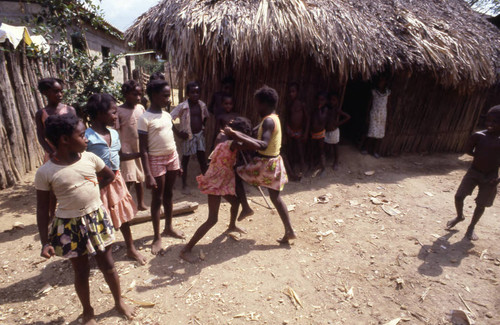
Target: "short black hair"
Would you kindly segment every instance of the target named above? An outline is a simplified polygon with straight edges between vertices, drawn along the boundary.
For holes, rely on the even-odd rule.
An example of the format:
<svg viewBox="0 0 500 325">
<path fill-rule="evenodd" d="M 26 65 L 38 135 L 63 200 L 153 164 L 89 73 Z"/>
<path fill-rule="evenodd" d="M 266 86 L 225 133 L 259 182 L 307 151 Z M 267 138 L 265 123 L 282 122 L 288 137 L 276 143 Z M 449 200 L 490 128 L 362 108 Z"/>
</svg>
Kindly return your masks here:
<svg viewBox="0 0 500 325">
<path fill-rule="evenodd" d="M 137 88 L 142 88 L 140 84 L 134 80 L 132 79 L 123 83 L 121 89 L 123 95 L 125 95 L 133 91 Z"/>
<path fill-rule="evenodd" d="M 235 84 L 235 81 L 233 77 L 231 76 L 227 76 L 223 78 L 221 82 L 222 85 L 228 84 L 233 85 Z"/>
<path fill-rule="evenodd" d="M 223 102 L 227 99 L 231 99 L 232 100 L 234 99 L 232 95 L 228 94 L 223 94 L 221 100 L 221 102 Z"/>
<path fill-rule="evenodd" d="M 85 112 L 89 119 L 92 120 L 96 118 L 99 112 L 107 112 L 110 108 L 112 103 L 116 103 L 116 99 L 112 95 L 105 93 L 97 93 L 99 94 L 94 94 L 89 98 L 87 103 L 85 106 Z"/>
<path fill-rule="evenodd" d="M 149 80 L 150 82 L 156 80 L 166 80 L 164 73 L 160 72 L 155 72 L 151 74 Z"/>
<path fill-rule="evenodd" d="M 192 88 L 196 88 L 196 87 L 200 88 L 200 86 L 198 82 L 194 81 L 190 82 L 186 85 L 186 94 L 190 94 L 189 93 Z"/>
<path fill-rule="evenodd" d="M 275 108 L 278 102 L 279 98 L 278 94 L 276 90 L 266 85 L 264 85 L 264 86 L 260 88 L 254 93 L 254 97 L 257 101 L 266 105 L 270 107 Z"/>
<path fill-rule="evenodd" d="M 49 116 L 45 122 L 45 136 L 53 145 L 57 147 L 60 139 L 62 135 L 70 136 L 72 135 L 77 126 L 81 121 L 77 116 L 72 113 L 66 113 L 68 114 L 57 115 L 53 115 Z"/>
<path fill-rule="evenodd" d="M 490 115 L 488 114 L 496 115 L 500 115 L 500 105 L 496 105 L 492 107 L 488 110 L 487 114 Z"/>
<path fill-rule="evenodd" d="M 318 93 L 316 97 L 318 99 L 320 97 L 324 97 L 326 99 L 330 98 L 328 97 L 328 93 L 325 91 L 321 91 L 319 92 Z"/>
<path fill-rule="evenodd" d="M 235 118 L 230 121 L 229 120 L 228 126 L 237 131 L 239 131 L 245 134 L 250 135 L 252 131 L 252 126 L 251 122 L 248 118 L 242 117 L 235 117 Z"/>
<path fill-rule="evenodd" d="M 42 93 L 52 88 L 57 83 L 58 83 L 62 86 L 64 83 L 62 79 L 56 78 L 44 78 L 38 81 L 38 90 Z"/>
<path fill-rule="evenodd" d="M 169 86 L 168 82 L 164 80 L 160 79 L 156 79 L 149 82 L 146 88 L 146 92 L 150 100 L 153 94 L 161 92 L 164 88 L 164 87 Z"/>
<path fill-rule="evenodd" d="M 295 81 L 291 82 L 290 81 L 288 88 L 290 88 L 295 87 L 298 91 L 300 88 L 299 83 Z"/>
</svg>

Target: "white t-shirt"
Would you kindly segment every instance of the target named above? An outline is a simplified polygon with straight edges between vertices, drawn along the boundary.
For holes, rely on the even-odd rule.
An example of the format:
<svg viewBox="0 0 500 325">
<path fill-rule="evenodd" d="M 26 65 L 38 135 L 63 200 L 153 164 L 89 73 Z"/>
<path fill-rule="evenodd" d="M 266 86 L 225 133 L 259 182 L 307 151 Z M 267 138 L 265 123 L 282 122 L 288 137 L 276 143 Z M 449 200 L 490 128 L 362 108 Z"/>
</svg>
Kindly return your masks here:
<svg viewBox="0 0 500 325">
<path fill-rule="evenodd" d="M 97 210 L 102 204 L 100 197 L 100 191 L 96 173 L 102 170 L 105 166 L 104 161 L 93 153 L 87 152 L 82 152 L 80 160 L 70 165 L 58 165 L 49 160 L 37 170 L 34 183 L 37 190 L 46 191 L 53 191 L 58 201 L 58 206 L 56 212 L 56 217 L 65 219 L 83 216 Z"/>
<path fill-rule="evenodd" d="M 176 151 L 176 148 L 174 136 L 172 128 L 173 125 L 171 115 L 167 112 L 163 111 L 160 113 L 152 113 L 148 110 L 140 116 L 137 122 L 138 134 L 147 134 L 148 138 L 148 154 L 152 156 L 166 156 Z"/>
</svg>

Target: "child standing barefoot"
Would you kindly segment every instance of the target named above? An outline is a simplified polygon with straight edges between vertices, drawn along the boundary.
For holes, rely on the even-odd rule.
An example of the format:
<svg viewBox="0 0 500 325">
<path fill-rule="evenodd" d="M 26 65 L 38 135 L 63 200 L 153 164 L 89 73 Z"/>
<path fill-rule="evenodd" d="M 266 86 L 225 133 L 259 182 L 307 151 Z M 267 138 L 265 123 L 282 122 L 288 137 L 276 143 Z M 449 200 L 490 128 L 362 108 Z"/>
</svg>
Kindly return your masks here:
<svg viewBox="0 0 500 325">
<path fill-rule="evenodd" d="M 463 207 L 465 197 L 471 195 L 476 185 L 479 189 L 476 199 L 476 205 L 471 222 L 464 237 L 470 240 L 477 240 L 478 236 L 475 234 L 474 229 L 484 212 L 486 207 L 492 206 L 497 193 L 497 187 L 499 183 L 498 173 L 500 165 L 500 104 L 491 108 L 487 113 L 486 122 L 487 129 L 476 133 L 471 136 L 466 146 L 466 153 L 473 156 L 472 165 L 463 179 L 455 196 L 455 204 L 457 213 L 457 217 L 447 223 L 447 229 L 451 229 L 457 224 L 465 219 L 463 215 Z"/>
<path fill-rule="evenodd" d="M 48 139 L 57 150 L 50 160 L 39 168 L 35 176 L 35 187 L 37 191 L 37 221 L 42 247 L 41 256 L 47 258 L 54 255 L 69 258 L 72 264 L 75 276 L 75 289 L 79 299 L 83 306 L 83 312 L 82 316 L 83 324 L 96 324 L 93 309 L 90 302 L 89 281 L 89 254 L 94 256 L 98 266 L 113 295 L 116 308 L 129 319 L 135 315 L 134 309 L 126 304 L 121 296 L 119 277 L 114 266 L 111 245 L 114 240 L 112 224 L 101 202 L 99 188 L 109 185 L 114 180 L 114 173 L 104 163 L 100 158 L 93 154 L 85 151 L 88 142 L 85 136 L 85 125 L 73 114 L 50 116 L 46 122 L 46 135 Z M 49 212 L 48 200 L 50 189 L 54 192 L 59 204 L 50 233 L 48 232 Z"/>
<path fill-rule="evenodd" d="M 139 118 L 137 126 L 138 128 L 140 153 L 146 177 L 146 187 L 152 189 L 151 213 L 154 232 L 154 237 L 151 252 L 155 255 L 162 251 L 162 244 L 160 230 L 160 208 L 163 203 L 165 217 L 165 227 L 163 233 L 164 235 L 182 239 L 185 235 L 173 229 L 172 222 L 172 207 L 173 209 L 172 191 L 175 180 L 180 171 L 179 161 L 174 138 L 174 128 L 170 114 L 162 109 L 170 105 L 170 98 L 171 92 L 167 82 L 163 80 L 153 80 L 147 86 L 147 94 L 151 103 L 150 108 Z"/>
<path fill-rule="evenodd" d="M 367 135 L 362 144 L 362 154 L 370 153 L 376 158 L 380 158 L 379 150 L 382 139 L 385 137 L 387 116 L 390 102 L 389 100 L 391 92 L 387 87 L 387 80 L 382 75 L 376 79 L 376 87 L 372 91 L 372 96 L 369 115 L 369 126 Z"/>
<path fill-rule="evenodd" d="M 208 169 L 205 154 L 205 143 L 204 126 L 208 117 L 208 111 L 204 102 L 200 101 L 200 85 L 196 82 L 189 82 L 186 87 L 186 91 L 188 99 L 180 104 L 172 110 L 171 115 L 172 119 L 180 118 L 180 129 L 177 133 L 182 140 L 182 167 L 183 171 L 182 178 L 182 189 L 185 195 L 190 193 L 187 183 L 188 164 L 191 156 L 196 154 L 202 174 Z"/>
<path fill-rule="evenodd" d="M 319 173 L 320 177 L 324 172 L 326 163 L 325 150 L 325 141 L 324 141 L 326 133 L 325 129 L 327 121 L 328 113 L 328 107 L 327 102 L 328 100 L 326 92 L 320 92 L 317 96 L 318 105 L 317 109 L 313 110 L 311 114 L 310 130 L 311 134 L 311 151 L 312 155 L 319 158 L 319 164 L 315 167 L 316 161 L 315 163 L 314 158 L 312 162 L 313 172 L 312 177 L 316 177 Z"/>
<path fill-rule="evenodd" d="M 74 108 L 70 106 L 61 103 L 63 96 L 62 90 L 63 82 L 61 79 L 53 78 L 44 78 L 39 81 L 38 86 L 39 91 L 47 98 L 47 106 L 37 111 L 35 115 L 35 120 L 38 140 L 45 152 L 44 163 L 48 161 L 55 151 L 55 148 L 50 143 L 46 141 L 45 128 L 45 122 L 48 117 L 52 115 L 60 115 L 70 113 L 76 116 L 76 112 Z M 49 210 L 50 220 L 54 219 L 57 201 L 52 191 L 50 192 L 49 205 Z"/>
<path fill-rule="evenodd" d="M 132 154 L 125 154 L 121 153 L 121 145 L 117 130 L 107 128 L 115 124 L 117 108 L 115 99 L 110 94 L 94 94 L 89 99 L 85 109 L 90 121 L 90 127 L 86 130 L 85 134 L 88 140 L 88 146 L 87 150 L 95 154 L 102 159 L 105 163 L 115 174 L 115 179 L 111 184 L 101 189 L 101 199 L 108 215 L 111 217 L 114 228 L 121 230 L 126 244 L 128 257 L 137 261 L 144 266 L 146 259 L 135 249 L 130 226 L 129 221 L 133 219 L 137 212 L 137 209 L 121 175 L 120 168 L 120 157 L 122 160 L 138 158 L 141 155 L 137 152 Z"/>
<path fill-rule="evenodd" d="M 326 126 L 325 143 L 325 149 L 326 153 L 333 155 L 333 164 L 332 169 L 337 171 L 339 160 L 339 151 L 340 131 L 339 127 L 349 121 L 351 117 L 347 113 L 343 112 L 340 106 L 339 100 L 336 94 L 332 93 L 330 96 L 330 102 Z"/>
<path fill-rule="evenodd" d="M 180 251 L 180 257 L 190 262 L 188 255 L 194 246 L 217 222 L 220 202 L 222 196 L 231 204 L 231 213 L 229 226 L 226 232 L 232 232 L 247 233 L 236 226 L 236 221 L 239 205 L 239 201 L 235 194 L 235 179 L 234 166 L 240 145 L 234 141 L 228 139 L 226 135 L 221 132 L 217 138 L 216 142 L 216 146 L 210 157 L 211 159 L 207 172 L 203 175 L 197 176 L 198 186 L 201 192 L 208 195 L 208 201 L 209 213 L 207 221 L 200 226 L 186 246 Z M 228 123 L 231 128 L 247 134 L 251 133 L 251 125 L 247 118 L 237 117 Z"/>
<path fill-rule="evenodd" d="M 276 90 L 267 86 L 264 86 L 257 90 L 254 96 L 256 108 L 262 118 L 258 131 L 257 139 L 250 137 L 227 126 L 224 130 L 225 134 L 230 138 L 239 142 L 243 142 L 250 149 L 257 150 L 257 154 L 249 164 L 237 168 L 237 173 L 243 180 L 252 185 L 257 186 L 268 187 L 270 197 L 283 223 L 285 230 L 284 236 L 277 241 L 280 243 L 287 243 L 296 237 L 290 221 L 286 205 L 280 197 L 280 193 L 287 181 L 287 176 L 283 161 L 280 155 L 281 142 L 282 138 L 281 126 L 279 118 L 275 111 L 278 100 L 278 95 Z"/>
<path fill-rule="evenodd" d="M 119 133 L 122 147 L 121 149 L 123 154 L 132 154 L 139 153 L 139 144 L 137 128 L 137 120 L 145 111 L 144 107 L 140 104 L 143 92 L 141 86 L 134 80 L 129 80 L 122 85 L 122 93 L 125 99 L 125 103 L 118 107 L 115 128 Z M 147 210 L 144 200 L 144 188 L 143 190 L 144 174 L 140 157 L 135 159 L 121 160 L 120 169 L 129 191 L 134 184 L 137 197 L 137 202 L 138 210 L 143 211 Z"/>
</svg>

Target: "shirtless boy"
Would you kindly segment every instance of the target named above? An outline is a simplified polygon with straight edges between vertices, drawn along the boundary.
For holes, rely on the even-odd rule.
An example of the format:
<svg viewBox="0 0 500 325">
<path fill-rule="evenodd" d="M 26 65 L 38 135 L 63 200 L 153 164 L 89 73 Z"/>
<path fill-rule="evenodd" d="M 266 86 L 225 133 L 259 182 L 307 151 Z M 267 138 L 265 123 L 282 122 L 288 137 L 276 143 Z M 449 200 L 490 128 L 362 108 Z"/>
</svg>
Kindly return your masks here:
<svg viewBox="0 0 500 325">
<path fill-rule="evenodd" d="M 463 207 L 465 197 L 471 195 L 476 185 L 479 189 L 476 199 L 476 205 L 471 222 L 466 232 L 465 237 L 470 240 L 477 240 L 478 238 L 474 231 L 475 226 L 483 214 L 486 207 L 492 206 L 497 193 L 497 186 L 500 181 L 498 176 L 498 172 L 500 165 L 500 104 L 491 108 L 487 113 L 486 122 L 487 129 L 476 133 L 471 136 L 466 146 L 466 152 L 473 157 L 472 165 L 464 177 L 455 196 L 455 204 L 457 213 L 457 217 L 447 223 L 447 229 L 451 229 L 457 224 L 465 219 L 463 215 Z"/>
<path fill-rule="evenodd" d="M 326 92 L 320 92 L 317 97 L 318 104 L 317 109 L 313 110 L 311 116 L 311 120 L 310 127 L 311 137 L 312 157 L 320 157 L 319 166 L 314 167 L 314 172 L 312 177 L 316 177 L 318 174 L 322 175 L 325 169 L 325 148 L 324 141 L 326 132 L 325 130 L 328 114 L 328 109 L 327 100 L 328 96 Z M 314 160 L 313 163 L 317 163 Z"/>
<path fill-rule="evenodd" d="M 187 173 L 190 156 L 196 154 L 202 174 L 204 174 L 208 168 L 205 155 L 205 143 L 204 126 L 208 116 L 208 111 L 205 103 L 200 100 L 200 85 L 196 82 L 191 82 L 186 85 L 187 100 L 181 103 L 176 107 L 170 113 L 173 120 L 179 117 L 180 121 L 178 133 L 182 140 L 182 167 L 183 171 L 182 176 L 182 189 L 185 194 L 189 194 L 189 190 L 187 186 Z"/>
<path fill-rule="evenodd" d="M 305 160 L 304 147 L 308 132 L 309 126 L 309 117 L 304 103 L 298 99 L 299 85 L 295 81 L 289 85 L 289 98 L 286 118 L 287 124 L 286 128 L 287 140 L 287 148 L 288 146 L 287 155 L 291 169 L 295 169 L 297 164 L 300 164 L 298 173 L 293 172 L 300 178 L 305 170 Z"/>
<path fill-rule="evenodd" d="M 338 145 L 340 138 L 340 132 L 339 127 L 347 122 L 351 117 L 351 116 L 341 110 L 339 100 L 336 94 L 332 93 L 330 96 L 330 107 L 329 107 L 326 125 L 325 146 L 325 150 L 329 155 L 333 154 L 333 170 L 337 170 L 339 161 L 338 160 L 339 154 Z"/>
</svg>

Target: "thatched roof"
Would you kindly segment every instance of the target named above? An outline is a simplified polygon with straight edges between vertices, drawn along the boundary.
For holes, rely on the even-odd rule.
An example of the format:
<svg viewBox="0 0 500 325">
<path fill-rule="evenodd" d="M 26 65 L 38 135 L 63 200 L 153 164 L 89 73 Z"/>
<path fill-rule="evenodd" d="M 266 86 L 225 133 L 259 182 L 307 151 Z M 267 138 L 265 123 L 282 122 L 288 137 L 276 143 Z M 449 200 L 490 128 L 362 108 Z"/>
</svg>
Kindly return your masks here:
<svg viewBox="0 0 500 325">
<path fill-rule="evenodd" d="M 448 86 L 484 87 L 496 82 L 496 72 L 500 67 L 500 31 L 467 6 L 464 0 L 225 0 L 164 0 L 138 18 L 125 34 L 127 40 L 136 41 L 139 48 L 151 48 L 170 55 L 181 72 L 205 71 L 208 65 L 215 72 L 228 64 L 235 66 L 257 64 L 265 67 L 270 62 L 291 59 L 302 59 L 315 62 L 317 66 L 328 74 L 334 74 L 340 81 L 359 74 L 366 80 L 378 72 L 388 69 L 432 72 L 440 84 Z"/>
</svg>

